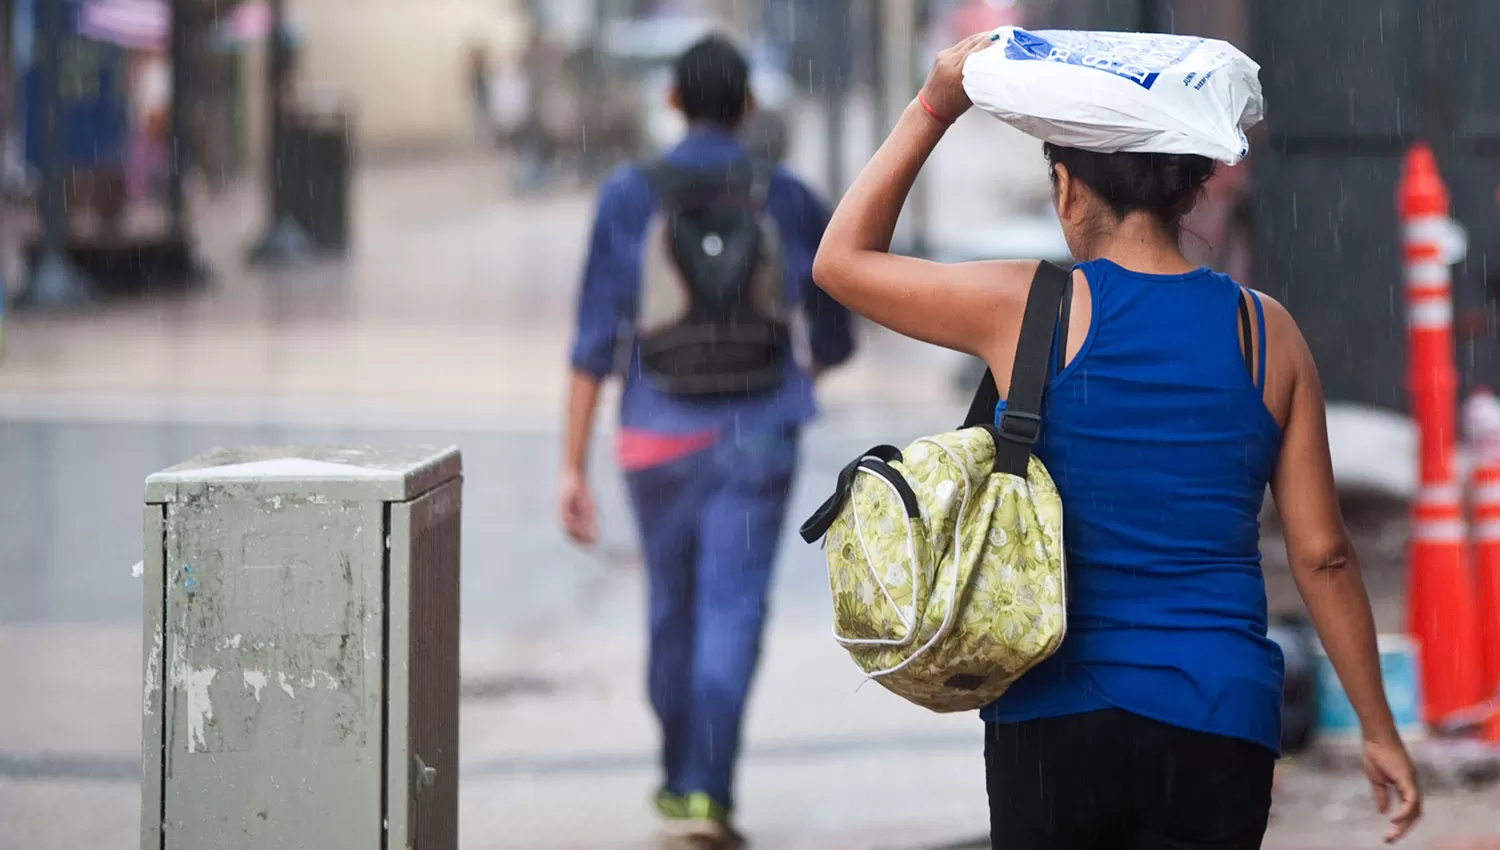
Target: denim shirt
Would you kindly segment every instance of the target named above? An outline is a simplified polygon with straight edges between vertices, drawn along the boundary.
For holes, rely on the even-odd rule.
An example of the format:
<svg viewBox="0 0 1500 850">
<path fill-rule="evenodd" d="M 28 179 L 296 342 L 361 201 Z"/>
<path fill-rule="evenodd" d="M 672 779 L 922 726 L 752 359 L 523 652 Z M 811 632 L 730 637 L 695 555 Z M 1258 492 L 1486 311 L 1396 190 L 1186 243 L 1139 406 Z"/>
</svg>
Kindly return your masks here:
<svg viewBox="0 0 1500 850">
<path fill-rule="evenodd" d="M 576 369 L 600 379 L 621 370 L 619 346 L 628 340 L 631 349 L 624 365 L 620 418 L 621 427 L 665 434 L 731 433 L 748 428 L 798 426 L 812 419 L 816 412 L 811 380 L 791 358 L 787 358 L 785 379 L 776 390 L 749 397 L 705 400 L 673 396 L 659 391 L 641 376 L 639 346 L 631 329 L 637 306 L 645 235 L 658 201 L 638 166 L 626 165 L 616 170 L 602 185 L 577 307 L 577 323 L 570 364 Z M 848 359 L 854 348 L 851 314 L 814 285 L 810 276 L 813 259 L 829 218 L 829 210 L 805 185 L 780 168 L 770 182 L 766 203 L 781 235 L 788 303 L 802 305 L 809 332 L 810 354 L 819 367 L 833 367 Z M 669 162 L 691 168 L 722 165 L 748 155 L 733 135 L 720 130 L 696 129 L 665 157 Z"/>
</svg>

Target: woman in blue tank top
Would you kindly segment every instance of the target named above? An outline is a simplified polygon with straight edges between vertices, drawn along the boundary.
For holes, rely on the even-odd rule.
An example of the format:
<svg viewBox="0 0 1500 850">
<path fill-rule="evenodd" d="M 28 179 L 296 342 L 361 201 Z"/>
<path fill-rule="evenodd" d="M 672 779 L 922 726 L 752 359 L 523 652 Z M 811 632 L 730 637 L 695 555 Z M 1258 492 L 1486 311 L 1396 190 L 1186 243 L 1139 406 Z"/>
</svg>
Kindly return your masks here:
<svg viewBox="0 0 1500 850">
<path fill-rule="evenodd" d="M 1204 157 L 1142 153 L 1102 154 L 1047 145 L 1056 209 L 1076 265 L 1060 368 L 1047 389 L 1038 451 L 1063 495 L 1069 577 L 1069 632 L 1061 648 L 981 713 L 987 725 L 986 763 L 994 847 L 1010 850 L 1069 848 L 1259 848 L 1267 822 L 1280 730 L 1282 656 L 1268 635 L 1257 520 L 1268 485 L 1283 521 L 1291 567 L 1318 633 L 1363 726 L 1365 766 L 1380 810 L 1391 813 L 1390 841 L 1404 836 L 1420 815 L 1420 793 L 1383 693 L 1372 615 L 1353 546 L 1342 522 L 1331 467 L 1323 397 L 1313 357 L 1284 307 L 1184 258 L 1178 246 L 1179 225 L 1215 167 Z M 981 35 L 942 53 L 923 91 L 838 206 L 817 255 L 816 282 L 846 306 L 898 333 L 979 356 L 1006 388 L 1035 262 L 1001 261 L 944 265 L 888 253 L 898 215 L 918 172 L 950 123 L 972 105 L 961 87 L 963 59 L 989 42 Z"/>
</svg>

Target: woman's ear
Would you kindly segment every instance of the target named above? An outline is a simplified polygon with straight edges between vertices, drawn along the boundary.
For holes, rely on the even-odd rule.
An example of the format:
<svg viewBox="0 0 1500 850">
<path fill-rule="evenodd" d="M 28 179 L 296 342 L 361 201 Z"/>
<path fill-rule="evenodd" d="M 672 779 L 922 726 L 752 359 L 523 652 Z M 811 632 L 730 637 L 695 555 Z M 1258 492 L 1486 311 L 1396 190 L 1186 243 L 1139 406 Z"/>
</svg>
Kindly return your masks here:
<svg viewBox="0 0 1500 850">
<path fill-rule="evenodd" d="M 1066 166 L 1061 164 L 1052 164 L 1052 179 L 1054 199 L 1058 217 L 1060 221 L 1068 221 L 1079 212 L 1079 200 L 1076 196 L 1076 184 Z"/>
</svg>

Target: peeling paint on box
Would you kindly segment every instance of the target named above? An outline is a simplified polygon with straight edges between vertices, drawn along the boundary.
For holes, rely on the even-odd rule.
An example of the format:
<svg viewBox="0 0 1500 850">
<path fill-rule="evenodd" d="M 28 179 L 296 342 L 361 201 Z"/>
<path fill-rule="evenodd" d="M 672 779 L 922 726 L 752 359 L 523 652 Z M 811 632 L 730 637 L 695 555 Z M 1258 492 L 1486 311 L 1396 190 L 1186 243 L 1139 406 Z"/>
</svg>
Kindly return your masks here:
<svg viewBox="0 0 1500 850">
<path fill-rule="evenodd" d="M 158 629 L 153 637 L 153 643 L 146 660 L 145 671 L 145 679 L 143 691 L 143 714 L 151 717 L 154 713 L 152 706 L 154 697 L 160 688 L 162 658 L 164 647 L 164 633 Z"/>
<path fill-rule="evenodd" d="M 320 683 L 329 690 L 338 690 L 340 686 L 340 682 L 331 674 L 323 670 L 316 670 L 309 676 L 304 678 L 301 683 L 303 687 L 311 689 L 317 687 Z"/>
<path fill-rule="evenodd" d="M 175 641 L 169 671 L 169 683 L 172 690 L 183 692 L 188 732 L 188 753 L 207 751 L 207 727 L 213 717 L 213 704 L 209 689 L 218 672 L 215 667 L 196 668 L 187 662 L 184 641 Z"/>
<path fill-rule="evenodd" d="M 245 686 L 254 690 L 254 699 L 258 704 L 261 700 L 261 695 L 268 682 L 268 677 L 264 672 L 253 670 L 245 670 L 242 674 L 242 679 Z"/>
<path fill-rule="evenodd" d="M 189 666 L 185 666 L 180 684 L 185 692 L 188 730 L 189 735 L 188 752 L 193 753 L 207 750 L 206 727 L 213 717 L 213 706 L 209 688 L 218 672 L 215 668 L 195 669 Z"/>
</svg>

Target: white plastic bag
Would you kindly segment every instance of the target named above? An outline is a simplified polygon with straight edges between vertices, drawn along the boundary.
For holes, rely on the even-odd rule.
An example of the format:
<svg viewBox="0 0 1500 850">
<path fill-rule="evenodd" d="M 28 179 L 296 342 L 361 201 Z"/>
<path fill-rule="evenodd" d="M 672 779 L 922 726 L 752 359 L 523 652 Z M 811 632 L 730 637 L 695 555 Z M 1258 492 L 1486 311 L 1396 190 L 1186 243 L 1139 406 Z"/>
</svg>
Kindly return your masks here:
<svg viewBox="0 0 1500 850">
<path fill-rule="evenodd" d="M 1059 145 L 1106 153 L 1141 152 L 1202 155 L 1232 165 L 1247 156 L 1249 145 L 1243 131 L 1263 119 L 1263 101 L 1257 64 L 1228 42 L 1195 37 L 1139 33 L 1064 31 L 1029 31 L 1015 27 L 1001 27 L 995 44 L 968 57 L 964 71 L 965 90 L 977 106 L 1034 137 Z"/>
</svg>

